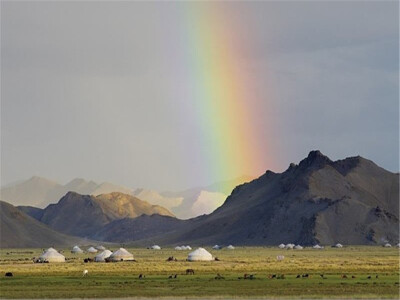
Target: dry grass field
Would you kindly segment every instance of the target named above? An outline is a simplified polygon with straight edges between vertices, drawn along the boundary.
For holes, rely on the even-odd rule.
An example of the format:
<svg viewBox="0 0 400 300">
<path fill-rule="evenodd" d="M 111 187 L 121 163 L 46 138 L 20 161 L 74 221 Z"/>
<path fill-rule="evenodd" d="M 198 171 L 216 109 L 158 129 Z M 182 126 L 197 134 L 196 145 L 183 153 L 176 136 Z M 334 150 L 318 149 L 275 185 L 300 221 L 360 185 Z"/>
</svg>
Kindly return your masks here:
<svg viewBox="0 0 400 300">
<path fill-rule="evenodd" d="M 399 298 L 399 249 L 395 248 L 349 246 L 341 249 L 329 248 L 321 250 L 310 249 L 298 250 L 281 250 L 277 248 L 249 247 L 240 247 L 233 250 L 223 249 L 218 251 L 206 249 L 221 260 L 209 262 L 186 262 L 188 251 L 177 251 L 172 249 L 152 250 L 140 248 L 128 248 L 138 262 L 100 263 L 84 263 L 83 259 L 95 255 L 83 254 L 75 255 L 70 253 L 69 249 L 61 249 L 67 259 L 66 263 L 33 264 L 32 258 L 40 256 L 42 249 L 0 249 L 0 297 L 5 298 L 84 298 L 149 297 L 214 297 L 307 298 Z M 255 279 L 251 280 L 238 279 L 246 273 L 254 275 Z M 194 269 L 196 275 L 184 275 L 187 268 Z M 177 258 L 178 262 L 166 262 L 169 255 Z M 267 278 L 274 275 L 284 275 L 285 279 Z M 285 255 L 284 261 L 277 261 L 276 255 Z M 309 278 L 295 278 L 300 274 L 309 274 Z M 88 277 L 81 277 L 84 269 L 89 271 Z M 12 272 L 14 277 L 4 277 L 5 272 Z M 215 279 L 217 272 L 225 279 Z M 177 274 L 177 279 L 168 279 L 172 274 Z M 139 279 L 138 274 L 144 274 L 147 278 Z M 348 278 L 340 278 L 345 274 Z M 118 247 L 110 247 L 114 250 Z"/>
</svg>

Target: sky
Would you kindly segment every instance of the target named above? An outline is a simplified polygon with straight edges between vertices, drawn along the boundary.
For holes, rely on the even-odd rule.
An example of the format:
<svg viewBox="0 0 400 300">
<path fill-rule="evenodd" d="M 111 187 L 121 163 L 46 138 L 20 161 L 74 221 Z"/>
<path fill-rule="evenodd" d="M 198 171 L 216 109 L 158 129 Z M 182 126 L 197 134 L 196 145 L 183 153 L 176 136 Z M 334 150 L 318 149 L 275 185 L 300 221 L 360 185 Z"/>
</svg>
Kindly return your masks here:
<svg viewBox="0 0 400 300">
<path fill-rule="evenodd" d="M 108 181 L 133 188 L 140 187 L 162 190 L 177 190 L 204 185 L 245 175 L 258 176 L 268 170 L 283 172 L 291 162 L 297 163 L 312 150 L 318 149 L 333 160 L 360 155 L 393 172 L 399 172 L 399 5 L 397 1 L 329 1 L 157 2 L 78 2 L 15 2 L 1 1 L 1 185 L 38 175 L 63 183 L 79 177 L 101 182 Z"/>
</svg>

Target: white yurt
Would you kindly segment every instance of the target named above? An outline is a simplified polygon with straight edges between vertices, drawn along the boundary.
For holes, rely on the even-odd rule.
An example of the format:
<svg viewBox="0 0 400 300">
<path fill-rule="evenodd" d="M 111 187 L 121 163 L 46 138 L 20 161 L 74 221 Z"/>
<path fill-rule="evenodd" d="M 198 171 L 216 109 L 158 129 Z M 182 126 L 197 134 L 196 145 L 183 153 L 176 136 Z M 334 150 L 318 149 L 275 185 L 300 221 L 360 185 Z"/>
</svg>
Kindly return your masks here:
<svg viewBox="0 0 400 300">
<path fill-rule="evenodd" d="M 183 250 L 181 246 L 177 246 L 173 249 L 180 251 Z"/>
<path fill-rule="evenodd" d="M 76 245 L 76 246 L 73 247 L 71 251 L 71 253 L 83 253 L 83 251 L 80 247 Z"/>
<path fill-rule="evenodd" d="M 337 245 L 336 243 L 334 247 L 337 248 L 343 248 L 343 245 L 339 243 L 337 243 Z"/>
<path fill-rule="evenodd" d="M 94 260 L 97 262 L 104 262 L 106 258 L 110 257 L 112 254 L 113 253 L 109 250 L 105 250 L 103 251 L 97 255 L 95 256 Z"/>
<path fill-rule="evenodd" d="M 278 248 L 283 249 L 285 248 L 285 244 L 280 244 L 278 247 Z"/>
<path fill-rule="evenodd" d="M 92 253 L 96 253 L 99 251 L 93 247 L 91 247 L 87 249 L 87 252 Z"/>
<path fill-rule="evenodd" d="M 321 249 L 324 248 L 319 245 L 317 244 L 313 246 L 313 249 Z"/>
<path fill-rule="evenodd" d="M 392 247 L 390 243 L 387 243 L 383 246 L 386 247 Z"/>
<path fill-rule="evenodd" d="M 65 257 L 56 250 L 53 248 L 49 248 L 40 256 L 38 260 L 41 262 L 50 262 L 48 263 L 57 262 L 65 262 Z"/>
<path fill-rule="evenodd" d="M 187 260 L 190 261 L 212 261 L 213 259 L 212 255 L 206 249 L 202 248 L 199 248 L 194 251 L 189 253 Z"/>
<path fill-rule="evenodd" d="M 215 250 L 220 250 L 222 247 L 218 245 L 215 245 L 211 248 Z"/>
<path fill-rule="evenodd" d="M 287 249 L 293 249 L 295 245 L 290 243 L 288 244 L 286 244 L 285 247 Z"/>
<path fill-rule="evenodd" d="M 396 247 L 400 248 L 400 244 L 399 242 L 396 246 Z"/>
<path fill-rule="evenodd" d="M 102 251 L 106 250 L 106 248 L 104 246 L 100 245 L 98 246 L 96 246 L 95 249 Z"/>
<path fill-rule="evenodd" d="M 236 249 L 235 248 L 233 245 L 229 245 L 228 247 L 227 245 L 227 249 L 232 250 Z"/>
<path fill-rule="evenodd" d="M 133 255 L 125 249 L 124 248 L 120 248 L 120 249 L 116 251 L 111 255 L 110 254 L 109 260 L 112 261 L 133 261 L 134 259 Z"/>
<path fill-rule="evenodd" d="M 186 250 L 192 250 L 191 246 L 187 245 L 186 247 L 185 245 Z"/>
<path fill-rule="evenodd" d="M 294 245 L 294 249 L 298 250 L 302 250 L 304 248 L 300 245 L 296 245 L 295 247 Z"/>
<path fill-rule="evenodd" d="M 161 247 L 158 245 L 154 245 L 150 247 L 152 248 L 150 249 L 155 250 L 161 250 Z"/>
</svg>

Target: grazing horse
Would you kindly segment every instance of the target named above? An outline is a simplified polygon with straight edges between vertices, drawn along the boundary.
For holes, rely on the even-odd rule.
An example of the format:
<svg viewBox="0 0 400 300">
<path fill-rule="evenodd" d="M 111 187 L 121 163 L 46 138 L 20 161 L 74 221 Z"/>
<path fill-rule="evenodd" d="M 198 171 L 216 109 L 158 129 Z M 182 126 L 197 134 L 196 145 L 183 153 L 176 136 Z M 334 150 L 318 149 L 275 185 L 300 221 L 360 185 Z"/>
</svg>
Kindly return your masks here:
<svg viewBox="0 0 400 300">
<path fill-rule="evenodd" d="M 194 275 L 195 274 L 193 269 L 187 269 L 186 271 L 186 275 Z"/>
</svg>

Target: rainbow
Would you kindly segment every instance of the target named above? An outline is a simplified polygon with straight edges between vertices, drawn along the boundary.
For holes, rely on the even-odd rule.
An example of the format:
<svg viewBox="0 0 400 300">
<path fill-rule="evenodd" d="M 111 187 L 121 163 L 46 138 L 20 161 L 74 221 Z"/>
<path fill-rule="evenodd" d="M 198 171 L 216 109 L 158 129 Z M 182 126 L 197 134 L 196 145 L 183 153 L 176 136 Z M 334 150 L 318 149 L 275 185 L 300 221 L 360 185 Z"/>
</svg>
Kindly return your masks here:
<svg viewBox="0 0 400 300">
<path fill-rule="evenodd" d="M 226 179 L 244 175 L 259 175 L 272 165 L 273 156 L 267 144 L 270 139 L 268 135 L 269 129 L 257 127 L 257 119 L 262 116 L 265 103 L 261 106 L 261 102 L 269 101 L 256 93 L 256 89 L 253 83 L 251 71 L 244 68 L 243 54 L 250 49 L 236 38 L 248 34 L 245 30 L 245 26 L 234 20 L 227 14 L 223 2 L 191 2 L 186 4 L 182 14 L 184 26 L 182 43 L 185 50 L 185 64 L 190 70 L 188 74 L 191 85 L 191 93 L 190 98 L 193 102 L 193 108 L 199 129 L 202 143 L 205 146 L 202 153 L 205 157 L 205 161 L 207 172 L 212 172 L 213 178 Z"/>
</svg>

